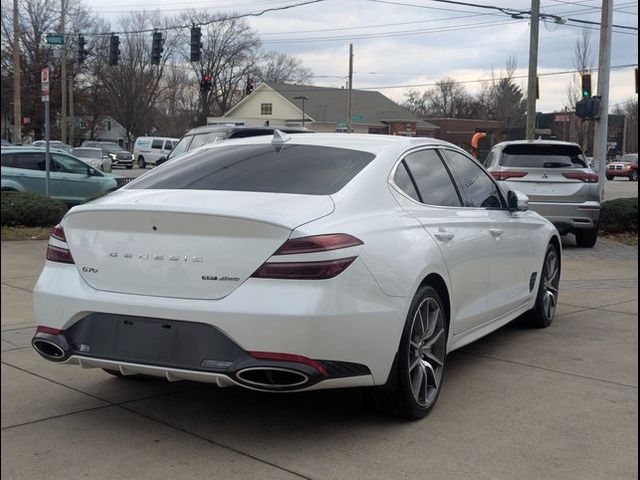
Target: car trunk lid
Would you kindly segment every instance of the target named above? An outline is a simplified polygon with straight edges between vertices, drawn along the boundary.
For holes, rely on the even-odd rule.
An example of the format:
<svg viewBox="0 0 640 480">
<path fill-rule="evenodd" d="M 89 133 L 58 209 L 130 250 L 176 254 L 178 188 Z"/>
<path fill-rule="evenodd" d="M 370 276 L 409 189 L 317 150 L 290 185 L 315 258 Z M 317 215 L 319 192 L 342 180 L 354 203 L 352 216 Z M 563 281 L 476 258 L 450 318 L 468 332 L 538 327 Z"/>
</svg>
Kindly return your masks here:
<svg viewBox="0 0 640 480">
<path fill-rule="evenodd" d="M 97 290 L 119 293 L 189 299 L 220 299 L 230 294 L 257 270 L 288 238 L 292 230 L 302 224 L 332 213 L 334 207 L 330 196 L 320 196 L 247 192 L 180 190 L 125 190 L 95 203 L 73 209 L 63 221 L 70 250 L 81 275 L 88 284 Z"/>
</svg>

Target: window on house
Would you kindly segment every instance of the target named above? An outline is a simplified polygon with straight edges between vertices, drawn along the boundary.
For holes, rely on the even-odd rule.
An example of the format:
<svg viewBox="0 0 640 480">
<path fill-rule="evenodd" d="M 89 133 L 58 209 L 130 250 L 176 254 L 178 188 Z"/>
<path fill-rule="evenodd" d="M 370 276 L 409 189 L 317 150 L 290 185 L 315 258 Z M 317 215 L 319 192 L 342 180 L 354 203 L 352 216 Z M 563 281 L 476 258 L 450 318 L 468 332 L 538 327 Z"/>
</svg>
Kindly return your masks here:
<svg viewBox="0 0 640 480">
<path fill-rule="evenodd" d="M 108 120 L 104 123 L 106 123 L 106 129 L 107 131 L 111 131 L 112 127 L 112 122 L 109 120 Z"/>
<path fill-rule="evenodd" d="M 272 112 L 273 108 L 272 103 L 264 103 L 262 104 L 261 105 L 261 115 L 272 115 Z"/>
</svg>

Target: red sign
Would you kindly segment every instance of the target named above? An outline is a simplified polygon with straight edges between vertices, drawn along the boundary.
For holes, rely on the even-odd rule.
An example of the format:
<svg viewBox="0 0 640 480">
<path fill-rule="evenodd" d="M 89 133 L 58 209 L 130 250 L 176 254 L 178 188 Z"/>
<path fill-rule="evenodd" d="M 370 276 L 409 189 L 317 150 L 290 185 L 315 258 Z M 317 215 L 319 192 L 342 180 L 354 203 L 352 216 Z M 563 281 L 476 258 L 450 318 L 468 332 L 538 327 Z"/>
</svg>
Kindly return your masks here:
<svg viewBox="0 0 640 480">
<path fill-rule="evenodd" d="M 49 81 L 49 68 L 47 67 L 45 67 L 41 69 L 41 82 L 44 83 L 48 83 Z"/>
<path fill-rule="evenodd" d="M 50 99 L 49 94 L 49 67 L 45 67 L 41 69 L 41 96 L 42 102 L 49 102 Z"/>
</svg>

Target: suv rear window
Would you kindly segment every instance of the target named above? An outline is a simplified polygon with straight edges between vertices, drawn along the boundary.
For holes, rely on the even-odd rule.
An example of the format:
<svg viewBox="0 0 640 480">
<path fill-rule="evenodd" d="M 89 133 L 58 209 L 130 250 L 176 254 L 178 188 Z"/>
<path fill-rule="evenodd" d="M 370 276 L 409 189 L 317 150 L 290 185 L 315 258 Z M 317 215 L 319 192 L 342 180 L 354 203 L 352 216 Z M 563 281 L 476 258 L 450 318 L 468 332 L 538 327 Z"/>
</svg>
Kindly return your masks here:
<svg viewBox="0 0 640 480">
<path fill-rule="evenodd" d="M 587 168 L 587 164 L 582 151 L 578 146 L 566 145 L 525 144 L 521 145 L 509 145 L 503 150 L 499 165 L 506 167 L 527 168 Z"/>
<path fill-rule="evenodd" d="M 273 145 L 243 145 L 223 146 L 193 153 L 168 164 L 164 168 L 152 171 L 131 184 L 126 188 L 147 189 L 186 189 L 266 192 L 318 195 L 327 195 L 335 193 L 341 189 L 376 157 L 371 153 L 332 147 L 297 145 L 289 145 L 279 151 Z"/>
</svg>

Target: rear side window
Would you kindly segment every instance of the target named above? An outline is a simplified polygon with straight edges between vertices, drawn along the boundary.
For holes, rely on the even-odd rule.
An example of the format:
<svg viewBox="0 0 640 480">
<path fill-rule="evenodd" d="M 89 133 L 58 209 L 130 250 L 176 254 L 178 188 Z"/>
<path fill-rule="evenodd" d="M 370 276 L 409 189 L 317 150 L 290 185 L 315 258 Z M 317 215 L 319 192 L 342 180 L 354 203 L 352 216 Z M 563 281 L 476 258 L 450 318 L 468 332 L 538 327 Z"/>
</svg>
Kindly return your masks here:
<svg viewBox="0 0 640 480">
<path fill-rule="evenodd" d="M 157 140 L 157 139 L 152 141 L 151 148 L 158 149 L 162 149 L 163 147 L 163 140 Z"/>
<path fill-rule="evenodd" d="M 466 198 L 467 207 L 496 209 L 502 208 L 502 200 L 496 184 L 484 170 L 469 158 L 462 154 L 451 150 L 446 150 L 445 153 L 448 165 L 452 167 Z"/>
<path fill-rule="evenodd" d="M 394 177 L 394 182 L 396 186 L 414 200 L 419 202 L 420 198 L 408 172 L 406 168 L 405 162 L 404 161 L 399 164 Z"/>
<path fill-rule="evenodd" d="M 318 195 L 330 195 L 340 190 L 374 159 L 375 155 L 366 152 L 330 147 L 298 145 L 289 145 L 279 151 L 273 145 L 236 145 L 207 149 L 169 163 L 162 169 L 153 170 L 126 188 L 149 189 L 185 189 L 265 192 Z"/>
<path fill-rule="evenodd" d="M 429 205 L 440 206 L 461 206 L 460 198 L 450 175 L 437 152 L 434 150 L 425 150 L 408 155 L 405 159 L 408 169 L 414 180 L 417 185 L 421 202 Z"/>
<path fill-rule="evenodd" d="M 532 144 L 524 144 L 520 145 L 510 145 L 504 148 L 499 164 L 505 167 L 524 168 L 587 168 L 586 160 L 581 149 L 577 146 L 570 145 Z"/>
<path fill-rule="evenodd" d="M 13 167 L 30 170 L 46 171 L 45 158 L 45 154 L 43 153 L 27 152 L 29 153 L 21 153 L 15 154 L 14 162 Z"/>
</svg>

